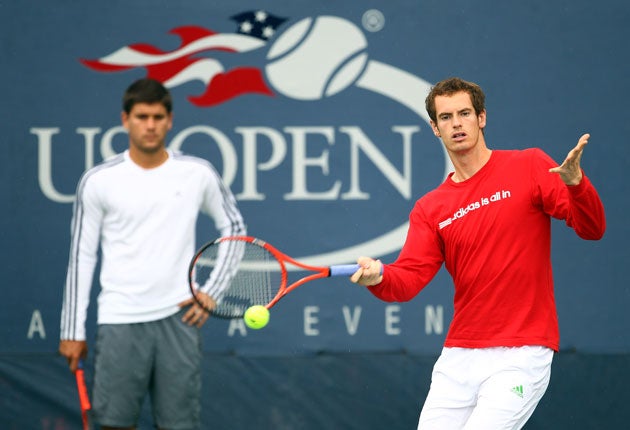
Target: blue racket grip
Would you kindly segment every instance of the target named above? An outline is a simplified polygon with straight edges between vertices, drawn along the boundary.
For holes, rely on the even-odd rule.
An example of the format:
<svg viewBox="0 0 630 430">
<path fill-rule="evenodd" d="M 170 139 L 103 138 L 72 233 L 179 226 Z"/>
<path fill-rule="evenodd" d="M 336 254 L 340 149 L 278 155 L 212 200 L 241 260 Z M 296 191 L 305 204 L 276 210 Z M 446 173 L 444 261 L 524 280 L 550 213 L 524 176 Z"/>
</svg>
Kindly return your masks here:
<svg viewBox="0 0 630 430">
<path fill-rule="evenodd" d="M 351 276 L 361 267 L 357 264 L 347 264 L 345 265 L 336 265 L 330 266 L 330 272 L 329 277 L 337 276 Z"/>
<path fill-rule="evenodd" d="M 329 277 L 338 276 L 351 276 L 361 267 L 357 264 L 349 264 L 345 265 L 336 265 L 330 266 L 329 271 Z M 382 275 L 383 271 L 383 267 L 381 264 L 381 269 L 380 274 Z"/>
<path fill-rule="evenodd" d="M 338 264 L 335 266 L 329 266 L 329 276 L 351 276 L 361 267 L 357 264 Z M 383 265 L 381 265 L 381 276 L 383 273 Z"/>
</svg>

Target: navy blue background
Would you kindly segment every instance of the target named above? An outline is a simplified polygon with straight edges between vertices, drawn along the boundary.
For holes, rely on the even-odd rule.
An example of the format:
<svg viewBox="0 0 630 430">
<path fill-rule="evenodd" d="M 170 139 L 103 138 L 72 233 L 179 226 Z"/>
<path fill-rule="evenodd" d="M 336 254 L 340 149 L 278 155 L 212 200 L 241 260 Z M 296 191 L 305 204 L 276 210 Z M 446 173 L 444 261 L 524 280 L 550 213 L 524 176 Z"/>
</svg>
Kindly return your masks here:
<svg viewBox="0 0 630 430">
<path fill-rule="evenodd" d="M 71 376 L 56 353 L 60 308 L 68 253 L 71 204 L 52 201 L 42 192 L 38 179 L 39 143 L 32 129 L 59 128 L 52 140 L 52 182 L 59 193 L 71 195 L 85 166 L 85 145 L 78 127 L 101 128 L 96 138 L 94 163 L 103 159 L 98 149 L 103 133 L 119 125 L 120 95 L 131 81 L 146 74 L 143 69 L 107 74 L 93 71 L 80 64 L 80 58 L 96 59 L 132 43 L 146 43 L 171 51 L 180 41 L 168 31 L 182 25 L 198 25 L 224 34 L 237 31 L 232 15 L 261 8 L 289 20 L 278 29 L 279 34 L 303 18 L 329 15 L 350 21 L 365 33 L 369 57 L 432 83 L 452 75 L 478 82 L 486 91 L 488 118 L 486 141 L 495 149 L 540 147 L 560 162 L 584 131 L 592 134 L 582 165 L 604 200 L 609 229 L 599 242 L 584 242 L 560 222 L 554 221 L 552 252 L 561 335 L 561 352 L 555 359 L 551 387 L 527 428 L 615 428 L 628 418 L 621 403 L 627 396 L 630 344 L 629 285 L 621 270 L 630 262 L 627 249 L 629 200 L 627 182 L 630 124 L 626 117 L 630 66 L 628 47 L 630 8 L 624 1 L 439 2 L 435 1 L 220 1 L 208 2 L 122 1 L 82 3 L 0 2 L 0 77 L 5 95 L 0 101 L 0 140 L 3 150 L 0 189 L 4 210 L 0 218 L 2 312 L 0 316 L 0 423 L 3 428 L 78 428 L 77 400 Z M 231 406 L 238 416 L 259 417 L 261 428 L 413 428 L 430 382 L 431 366 L 440 349 L 452 312 L 452 283 L 444 270 L 416 299 L 395 309 L 397 334 L 387 334 L 385 315 L 389 306 L 344 279 L 319 281 L 297 290 L 273 309 L 271 323 L 263 330 L 231 333 L 228 321 L 212 321 L 203 329 L 206 354 L 204 418 L 208 428 L 233 428 L 234 417 L 216 412 Z M 445 156 L 427 124 L 409 109 L 387 97 L 353 86 L 334 96 L 314 101 L 248 94 L 211 108 L 194 107 L 186 97 L 204 92 L 199 82 L 173 88 L 175 123 L 171 136 L 197 125 L 215 127 L 230 139 L 241 161 L 242 139 L 238 127 L 270 127 L 290 142 L 289 126 L 333 128 L 336 142 L 330 146 L 318 135 L 308 141 L 313 156 L 330 149 L 330 175 L 310 169 L 308 185 L 310 191 L 326 191 L 339 179 L 345 192 L 349 183 L 349 142 L 341 127 L 359 127 L 398 169 L 402 169 L 401 138 L 391 130 L 395 126 L 419 126 L 412 139 L 412 197 L 404 198 L 365 157 L 360 160 L 361 190 L 371 195 L 368 200 L 287 201 L 283 196 L 291 190 L 291 146 L 283 163 L 271 172 L 259 172 L 257 188 L 267 196 L 261 201 L 238 201 L 251 232 L 296 257 L 322 254 L 364 242 L 403 224 L 415 200 L 441 181 Z M 264 69 L 269 45 L 257 52 L 214 56 L 228 68 L 245 64 Z M 209 158 L 221 172 L 224 168 L 212 140 L 199 136 L 186 140 L 183 150 Z M 378 9 L 386 19 L 380 32 L 364 31 L 360 19 L 368 9 Z M 443 332 L 426 331 L 426 308 L 443 310 Z M 357 332 L 348 333 L 343 308 L 362 311 Z M 306 334 L 304 312 L 317 307 L 317 336 Z M 214 238 L 214 230 L 201 219 L 198 243 Z M 231 186 L 236 195 L 243 190 L 241 165 Z M 114 139 L 114 150 L 124 150 L 127 138 L 121 134 Z M 88 335 L 92 344 L 95 314 L 91 307 Z M 378 257 L 391 262 L 396 251 Z"/>
</svg>

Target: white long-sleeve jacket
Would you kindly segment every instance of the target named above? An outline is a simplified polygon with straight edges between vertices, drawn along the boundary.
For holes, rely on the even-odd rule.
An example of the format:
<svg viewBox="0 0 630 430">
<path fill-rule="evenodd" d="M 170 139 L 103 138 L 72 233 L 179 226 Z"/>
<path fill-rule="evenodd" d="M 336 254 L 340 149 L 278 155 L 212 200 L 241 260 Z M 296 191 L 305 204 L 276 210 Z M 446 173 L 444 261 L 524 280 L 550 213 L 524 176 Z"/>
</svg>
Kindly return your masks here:
<svg viewBox="0 0 630 430">
<path fill-rule="evenodd" d="M 177 312 L 178 303 L 190 297 L 187 279 L 188 266 L 195 250 L 195 232 L 199 212 L 210 215 L 220 236 L 245 234 L 245 226 L 233 195 L 212 166 L 206 160 L 169 151 L 169 158 L 165 163 L 154 169 L 144 169 L 134 163 L 127 151 L 83 173 L 78 186 L 71 227 L 71 241 L 69 261 L 62 309 L 60 338 L 64 340 L 86 340 L 85 325 L 93 276 L 98 258 L 99 246 L 101 251 L 100 292 L 98 296 L 98 324 L 146 322 L 164 318 Z"/>
</svg>

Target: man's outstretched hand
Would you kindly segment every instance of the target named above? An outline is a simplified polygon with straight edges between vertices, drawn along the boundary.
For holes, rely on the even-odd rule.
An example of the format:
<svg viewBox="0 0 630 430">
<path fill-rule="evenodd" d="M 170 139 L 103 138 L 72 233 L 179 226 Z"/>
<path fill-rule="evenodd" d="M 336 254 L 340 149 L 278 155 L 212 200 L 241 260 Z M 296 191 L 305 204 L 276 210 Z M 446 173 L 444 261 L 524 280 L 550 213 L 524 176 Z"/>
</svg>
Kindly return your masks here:
<svg viewBox="0 0 630 430">
<path fill-rule="evenodd" d="M 588 133 L 581 136 L 576 146 L 570 151 L 562 164 L 557 167 L 549 169 L 549 172 L 559 174 L 564 183 L 571 186 L 578 185 L 582 179 L 582 171 L 580 166 L 580 162 L 584 148 L 588 142 L 590 135 Z"/>
</svg>

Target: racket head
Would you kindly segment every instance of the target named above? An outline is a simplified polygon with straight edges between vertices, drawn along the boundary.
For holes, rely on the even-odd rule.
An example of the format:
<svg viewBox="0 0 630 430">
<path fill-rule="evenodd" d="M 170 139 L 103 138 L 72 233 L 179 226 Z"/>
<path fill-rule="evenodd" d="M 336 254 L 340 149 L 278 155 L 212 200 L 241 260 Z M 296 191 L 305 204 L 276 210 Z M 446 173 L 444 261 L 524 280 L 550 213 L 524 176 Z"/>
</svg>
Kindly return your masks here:
<svg viewBox="0 0 630 430">
<path fill-rule="evenodd" d="M 279 295 L 286 286 L 287 278 L 287 270 L 276 250 L 265 242 L 257 238 L 246 236 L 231 236 L 219 238 L 202 246 L 192 259 L 189 268 L 189 285 L 191 293 L 199 305 L 203 307 L 214 316 L 222 318 L 242 318 L 246 310 L 253 305 L 262 305 L 269 308 L 275 297 Z M 197 291 L 205 292 L 216 301 L 215 309 L 208 309 L 197 297 Z"/>
</svg>

